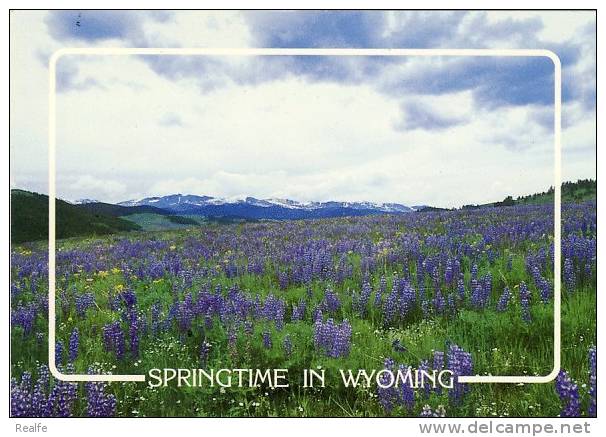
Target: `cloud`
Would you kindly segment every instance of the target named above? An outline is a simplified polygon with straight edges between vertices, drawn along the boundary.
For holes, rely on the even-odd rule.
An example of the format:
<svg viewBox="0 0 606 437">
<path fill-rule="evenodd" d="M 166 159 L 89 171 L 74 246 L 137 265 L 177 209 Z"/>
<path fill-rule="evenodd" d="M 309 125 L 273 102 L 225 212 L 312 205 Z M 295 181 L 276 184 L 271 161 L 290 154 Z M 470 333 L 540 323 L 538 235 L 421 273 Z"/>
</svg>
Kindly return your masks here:
<svg viewBox="0 0 606 437">
<path fill-rule="evenodd" d="M 57 64 L 56 77 L 56 86 L 57 92 L 78 91 L 83 91 L 94 87 L 103 88 L 105 87 L 96 79 L 92 77 L 80 77 L 77 61 L 76 60 L 63 57 Z"/>
<path fill-rule="evenodd" d="M 404 11 L 393 12 L 371 11 L 360 12 L 346 11 L 319 12 L 309 11 L 265 12 L 256 11 L 245 14 L 257 44 L 266 47 L 329 47 L 434 48 L 531 48 L 551 49 L 559 55 L 565 68 L 577 64 L 581 51 L 581 41 L 544 41 L 539 36 L 545 27 L 539 15 L 517 19 L 510 17 L 498 20 L 484 12 Z M 551 104 L 553 97 L 552 75 L 554 66 L 549 59 L 524 58 L 514 59 L 461 59 L 445 63 L 442 68 L 433 64 L 429 68 L 409 69 L 404 77 L 398 77 L 399 84 L 409 84 L 416 90 L 432 94 L 474 89 L 479 104 L 490 106 L 523 105 L 532 103 Z M 405 62 L 392 58 L 385 59 L 312 57 L 297 57 L 284 63 L 285 69 L 313 80 L 326 81 L 348 81 L 354 83 L 376 79 L 380 71 L 401 70 L 396 66 Z M 563 99 L 574 99 L 576 86 L 571 85 Z M 592 40 L 591 36 L 583 36 L 582 41 Z M 393 91 L 393 84 L 385 92 Z"/>
<path fill-rule="evenodd" d="M 62 175 L 60 174 L 56 182 L 57 187 L 58 197 L 69 200 L 75 200 L 83 198 L 91 198 L 91 194 L 95 194 L 93 198 L 97 200 L 123 198 L 127 192 L 127 188 L 125 183 L 107 176 L 101 177 L 89 174 L 78 174 Z"/>
<path fill-rule="evenodd" d="M 320 47 L 373 47 L 379 43 L 381 30 L 385 27 L 384 13 L 380 12 L 345 11 L 336 12 L 320 11 L 274 11 L 268 12 L 252 11 L 244 14 L 249 25 L 255 41 L 259 47 L 284 47 L 297 48 Z"/>
<path fill-rule="evenodd" d="M 46 22 L 51 36 L 57 40 L 79 40 L 89 42 L 94 42 L 115 39 L 136 39 L 142 28 L 142 22 L 147 19 L 164 22 L 169 19 L 170 13 L 163 11 L 122 11 L 100 10 L 63 10 L 51 12 L 47 17 Z"/>
<path fill-rule="evenodd" d="M 548 59 L 327 57 L 160 57 L 156 56 L 84 57 L 62 57 L 58 70 L 57 136 L 58 190 L 66 198 L 91 197 L 109 201 L 177 191 L 216 195 L 241 195 L 290 197 L 302 200 L 376 200 L 449 206 L 486 201 L 545 189 L 552 181 L 553 145 L 552 111 L 553 69 Z M 46 187 L 48 55 L 62 46 L 116 47 L 432 47 L 553 48 L 562 58 L 564 87 L 563 134 L 565 178 L 595 176 L 595 14 L 564 12 L 372 12 L 178 11 L 167 14 L 138 11 L 84 11 L 85 26 L 75 26 L 72 11 L 36 12 L 16 11 L 11 17 L 11 166 L 15 183 L 24 187 Z"/>
<path fill-rule="evenodd" d="M 49 33 L 56 39 L 77 39 L 87 41 L 92 41 L 124 38 L 136 31 L 139 27 L 140 20 L 135 14 L 112 11 L 56 11 L 48 15 L 47 23 L 49 27 Z"/>
<path fill-rule="evenodd" d="M 165 113 L 158 121 L 159 125 L 167 127 L 183 127 L 186 125 L 185 124 L 182 119 L 178 114 L 172 113 Z"/>
<path fill-rule="evenodd" d="M 501 106 L 510 106 L 534 104 L 553 105 L 553 64 L 549 58 L 518 58 L 488 57 L 474 58 L 463 57 L 459 58 L 429 58 L 416 60 L 383 76 L 379 86 L 382 92 L 393 95 L 411 93 L 427 95 L 440 95 L 464 91 L 471 91 L 478 106 L 484 108 L 495 108 Z"/>
<path fill-rule="evenodd" d="M 445 114 L 419 101 L 412 103 L 406 103 L 401 106 L 405 117 L 395 125 L 396 129 L 403 130 L 425 129 L 426 130 L 442 130 L 465 123 L 467 119 L 459 115 Z"/>
<path fill-rule="evenodd" d="M 324 47 L 491 48 L 544 48 L 554 50 L 562 60 L 565 74 L 579 75 L 578 68 L 568 74 L 578 63 L 584 44 L 593 40 L 591 22 L 584 27 L 583 34 L 565 41 L 547 41 L 540 38 L 546 28 L 540 14 L 532 16 L 458 11 L 246 11 L 239 18 L 224 11 L 214 14 L 157 13 L 124 11 L 57 11 L 51 13 L 47 21 L 49 31 L 55 38 L 93 42 L 118 39 L 128 46 L 182 46 L 182 40 L 188 40 L 190 46 L 208 47 L 208 40 L 220 47 L 230 34 L 238 35 L 231 46 L 284 47 Z M 472 89 L 479 105 L 494 107 L 507 105 L 552 104 L 553 94 L 552 79 L 553 67 L 548 59 L 459 59 L 429 66 L 396 58 L 338 57 L 288 57 L 248 59 L 242 58 L 234 62 L 223 57 L 142 57 L 156 73 L 172 80 L 193 79 L 203 93 L 234 83 L 253 85 L 295 75 L 314 81 L 359 83 L 374 82 L 385 93 L 414 90 L 428 94 L 446 93 Z M 564 101 L 583 100 L 588 108 L 592 108 L 595 95 L 585 84 L 592 72 L 584 69 L 584 81 L 566 80 L 563 95 Z M 401 64 L 419 65 L 402 71 Z M 203 36 L 197 28 L 213 29 Z M 221 35 L 224 40 L 217 41 L 213 34 Z M 559 22 L 550 19 L 550 28 Z"/>
</svg>

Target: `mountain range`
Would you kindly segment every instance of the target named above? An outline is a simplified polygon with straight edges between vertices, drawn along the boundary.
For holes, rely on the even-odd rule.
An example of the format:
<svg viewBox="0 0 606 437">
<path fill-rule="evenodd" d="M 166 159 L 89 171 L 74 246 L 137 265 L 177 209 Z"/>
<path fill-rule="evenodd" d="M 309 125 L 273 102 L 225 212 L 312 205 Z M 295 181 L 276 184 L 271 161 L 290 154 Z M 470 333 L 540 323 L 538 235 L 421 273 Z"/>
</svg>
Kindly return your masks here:
<svg viewBox="0 0 606 437">
<path fill-rule="evenodd" d="M 394 203 L 353 202 L 330 201 L 324 202 L 300 202 L 289 199 L 259 199 L 252 197 L 237 198 L 233 199 L 208 196 L 173 194 L 160 197 L 149 197 L 138 200 L 131 200 L 117 203 L 118 205 L 128 207 L 155 207 L 175 214 L 213 217 L 251 219 L 273 219 L 277 220 L 292 219 L 323 218 L 349 216 L 357 216 L 388 213 L 393 214 L 408 213 L 417 210 L 402 204 Z"/>
<path fill-rule="evenodd" d="M 148 231 L 184 228 L 203 225 L 208 222 L 225 223 L 242 220 L 322 218 L 379 214 L 403 214 L 419 211 L 441 211 L 445 209 L 426 206 L 410 206 L 394 203 L 350 202 L 299 202 L 287 199 L 258 199 L 250 197 L 228 199 L 205 196 L 175 194 L 161 197 L 150 197 L 138 200 L 131 200 L 114 204 L 100 202 L 90 199 L 83 199 L 73 202 L 56 199 L 56 236 L 61 238 L 104 235 L 136 230 Z M 11 243 L 20 243 L 48 239 L 48 196 L 19 189 L 11 189 Z M 597 184 L 595 180 L 580 180 L 562 183 L 562 202 L 596 201 L 597 193 Z M 548 203 L 553 203 L 553 187 L 546 191 L 516 198 L 509 196 L 502 201 L 485 204 L 465 205 L 460 209 Z"/>
</svg>

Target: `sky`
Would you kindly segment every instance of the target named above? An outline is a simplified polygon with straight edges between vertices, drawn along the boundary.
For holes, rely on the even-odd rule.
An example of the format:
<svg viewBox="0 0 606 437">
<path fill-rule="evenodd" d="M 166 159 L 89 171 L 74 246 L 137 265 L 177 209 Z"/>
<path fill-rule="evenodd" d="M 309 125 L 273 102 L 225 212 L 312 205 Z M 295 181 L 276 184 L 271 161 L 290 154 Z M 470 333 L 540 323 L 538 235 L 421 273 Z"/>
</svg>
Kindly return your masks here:
<svg viewBox="0 0 606 437">
<path fill-rule="evenodd" d="M 543 191 L 553 184 L 553 63 L 549 58 L 381 57 L 256 56 L 252 57 L 75 56 L 61 57 L 57 66 L 57 195 L 70 201 L 85 198 L 109 202 L 178 193 L 227 197 L 288 198 L 301 201 L 369 201 L 454 207 Z M 562 60 L 562 140 L 564 181 L 596 177 L 596 24 L 594 12 L 564 11 L 519 12 L 509 11 L 174 11 L 11 11 L 10 107 L 11 187 L 48 193 L 48 61 L 53 52 L 63 47 L 376 48 L 521 48 L 553 50 Z"/>
</svg>

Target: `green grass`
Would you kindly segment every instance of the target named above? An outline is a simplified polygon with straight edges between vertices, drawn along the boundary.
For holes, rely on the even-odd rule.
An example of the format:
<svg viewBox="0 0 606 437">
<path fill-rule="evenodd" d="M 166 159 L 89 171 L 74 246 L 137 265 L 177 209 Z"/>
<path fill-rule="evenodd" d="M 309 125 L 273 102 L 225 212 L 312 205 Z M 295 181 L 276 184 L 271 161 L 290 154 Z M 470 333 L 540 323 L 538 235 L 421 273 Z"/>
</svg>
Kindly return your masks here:
<svg viewBox="0 0 606 437">
<path fill-rule="evenodd" d="M 84 372 L 93 362 L 101 369 L 115 373 L 144 373 L 153 368 L 199 368 L 198 347 L 204 339 L 212 343 L 208 366 L 212 368 L 290 368 L 290 389 L 246 388 L 148 388 L 143 384 L 111 384 L 109 390 L 118 397 L 120 416 L 382 416 L 386 414 L 377 401 L 375 388 L 344 388 L 338 377 L 338 369 L 381 369 L 386 356 L 416 367 L 424 359 L 431 360 L 433 351 L 445 349 L 447 342 L 453 342 L 472 353 L 475 372 L 482 375 L 544 375 L 552 371 L 553 303 L 543 304 L 534 285 L 530 285 L 532 295 L 531 324 L 522 321 L 516 286 L 522 281 L 533 282 L 525 270 L 524 257 L 530 246 L 521 245 L 503 250 L 490 264 L 484 257 L 479 264 L 479 276 L 490 272 L 493 277 L 493 294 L 490 307 L 482 310 L 464 309 L 453 315 L 425 317 L 419 309 L 395 326 L 383 327 L 378 309 L 370 307 L 364 319 L 355 314 L 349 292 L 361 283 L 360 256 L 352 253 L 348 260 L 353 267 L 353 276 L 334 289 L 343 301 L 337 320 L 348 318 L 352 324 L 352 348 L 349 356 L 338 360 L 325 357 L 314 348 L 310 307 L 322 300 L 327 283 L 319 280 L 312 283 L 305 322 L 287 323 L 281 332 L 270 323 L 256 323 L 252 335 L 239 335 L 235 347 L 228 346 L 227 333 L 215 320 L 212 327 L 194 329 L 191 335 L 176 336 L 174 330 L 142 341 L 140 359 L 118 361 L 101 347 L 100 330 L 105 324 L 115 320 L 116 314 L 107 310 L 108 298 L 129 285 L 136 292 L 139 307 L 149 312 L 152 303 L 159 302 L 166 313 L 173 298 L 173 286 L 168 278 L 152 281 L 133 281 L 129 274 L 119 269 L 96 273 L 79 272 L 67 278 L 58 278 L 58 290 L 68 292 L 92 292 L 101 310 L 88 312 L 85 320 L 76 316 L 73 303 L 64 309 L 58 302 L 57 338 L 67 345 L 71 331 L 77 327 L 81 334 L 80 354 L 74 364 L 78 372 Z M 452 404 L 445 392 L 431 394 L 429 398 L 418 399 L 413 410 L 395 409 L 391 415 L 418 416 L 424 404 L 445 406 L 448 416 L 471 417 L 516 416 L 556 417 L 562 408 L 552 383 L 546 384 L 475 384 L 460 404 Z M 595 272 L 592 281 L 580 284 L 573 294 L 563 288 L 562 311 L 562 365 L 579 384 L 586 384 L 588 376 L 587 350 L 596 340 L 596 290 Z M 258 276 L 245 274 L 230 279 L 221 273 L 211 278 L 211 289 L 220 284 L 225 291 L 235 284 L 251 295 L 277 294 L 291 304 L 306 296 L 307 286 L 293 286 L 280 291 L 273 267 L 268 265 L 266 274 Z M 47 362 L 46 336 L 42 342 L 13 328 L 11 339 L 13 375 L 18 375 L 25 369 L 35 369 L 37 363 Z M 174 223 L 175 229 L 163 232 L 130 234 L 130 238 L 168 241 L 177 256 L 187 240 L 222 225 L 210 224 L 205 228 L 179 229 Z M 109 236 L 104 238 L 72 239 L 59 242 L 61 250 L 83 249 L 112 245 L 121 237 Z M 303 388 L 298 377 L 305 368 L 327 369 L 327 388 Z M 386 273 L 389 291 L 394 273 L 401 275 L 404 265 L 387 265 L 371 278 L 373 289 L 377 290 L 381 273 Z M 505 285 L 510 287 L 515 298 L 506 312 L 497 312 L 493 307 Z M 146 216 L 133 216 L 143 228 L 153 229 L 160 217 Z M 286 356 L 281 344 L 287 334 L 292 340 L 294 350 L 292 356 Z M 265 329 L 271 331 L 273 346 L 265 350 L 260 339 Z M 402 352 L 393 351 L 392 342 L 397 339 L 407 348 Z M 36 331 L 46 333 L 46 321 L 38 318 Z M 471 261 L 465 257 L 463 265 L 468 282 Z M 202 288 L 202 281 L 195 281 L 191 289 L 194 293 Z M 243 224 L 229 225 L 234 233 L 241 232 Z M 77 407 L 82 415 L 85 403 L 80 400 Z M 417 265 L 411 263 L 407 267 L 414 274 Z M 587 403 L 586 391 L 582 390 L 583 406 Z M 512 255 L 512 271 L 505 268 Z M 374 235 L 379 242 L 384 236 Z M 24 253 L 30 249 L 16 248 Z M 44 245 L 32 248 L 44 250 Z"/>
<path fill-rule="evenodd" d="M 204 222 L 201 219 L 190 217 L 163 215 L 152 213 L 138 213 L 120 217 L 135 224 L 145 231 L 156 231 L 176 229 L 183 229 L 189 227 L 198 226 Z"/>
</svg>

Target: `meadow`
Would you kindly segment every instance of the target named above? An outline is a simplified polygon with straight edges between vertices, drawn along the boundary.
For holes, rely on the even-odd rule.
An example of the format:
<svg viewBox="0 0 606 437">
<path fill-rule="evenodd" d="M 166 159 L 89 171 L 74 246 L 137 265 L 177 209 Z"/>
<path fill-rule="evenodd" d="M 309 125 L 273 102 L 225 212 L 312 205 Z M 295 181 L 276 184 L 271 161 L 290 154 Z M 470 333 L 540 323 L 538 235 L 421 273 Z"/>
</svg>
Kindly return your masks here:
<svg viewBox="0 0 606 437">
<path fill-rule="evenodd" d="M 11 276 L 11 416 L 117 416 L 121 417 L 168 416 L 331 416 L 559 417 L 596 415 L 596 203 L 591 202 L 563 204 L 562 235 L 562 371 L 554 382 L 546 384 L 455 384 L 453 388 L 343 387 L 337 369 L 449 369 L 456 375 L 547 375 L 553 367 L 553 213 L 551 205 L 525 205 L 331 219 L 247 222 L 227 224 L 210 223 L 186 228 L 155 232 L 137 231 L 101 237 L 64 239 L 57 242 L 57 342 L 54 353 L 63 373 L 146 373 L 153 368 L 288 368 L 291 375 L 300 375 L 304 369 L 326 370 L 326 387 L 303 388 L 300 378 L 290 378 L 288 388 L 250 387 L 149 387 L 144 383 L 70 383 L 53 380 L 48 371 L 48 257 L 45 243 L 26 243 L 12 247 Z"/>
</svg>

